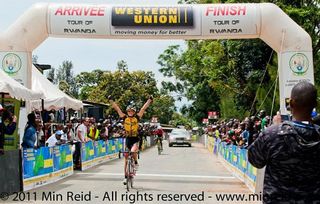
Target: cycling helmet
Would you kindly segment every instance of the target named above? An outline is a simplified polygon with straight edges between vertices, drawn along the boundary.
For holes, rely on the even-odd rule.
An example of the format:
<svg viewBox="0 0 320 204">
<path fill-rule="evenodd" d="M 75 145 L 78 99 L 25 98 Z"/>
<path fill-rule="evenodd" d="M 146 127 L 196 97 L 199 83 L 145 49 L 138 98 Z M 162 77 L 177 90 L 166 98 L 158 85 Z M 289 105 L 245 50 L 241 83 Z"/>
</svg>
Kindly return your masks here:
<svg viewBox="0 0 320 204">
<path fill-rule="evenodd" d="M 132 111 L 136 112 L 136 108 L 132 105 L 128 105 L 130 106 L 127 106 L 126 111 L 130 110 L 134 110 Z"/>
</svg>

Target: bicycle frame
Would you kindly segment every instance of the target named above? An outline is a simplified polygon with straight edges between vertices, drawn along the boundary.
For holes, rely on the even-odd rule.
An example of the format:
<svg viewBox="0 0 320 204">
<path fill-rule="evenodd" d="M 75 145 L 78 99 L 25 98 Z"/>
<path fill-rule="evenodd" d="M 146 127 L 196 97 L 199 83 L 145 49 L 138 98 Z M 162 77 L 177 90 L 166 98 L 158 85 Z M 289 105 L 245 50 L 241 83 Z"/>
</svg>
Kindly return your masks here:
<svg viewBox="0 0 320 204">
<path fill-rule="evenodd" d="M 126 187 L 128 192 L 130 189 L 130 187 L 133 188 L 133 179 L 136 173 L 135 166 L 134 158 L 133 157 L 133 153 L 135 153 L 130 151 L 132 150 L 128 150 L 123 152 L 127 162 L 126 167 L 126 173 L 125 171 L 126 177 Z"/>
<path fill-rule="evenodd" d="M 161 143 L 160 139 L 157 139 L 157 143 L 158 153 L 159 156 L 161 153 Z"/>
</svg>

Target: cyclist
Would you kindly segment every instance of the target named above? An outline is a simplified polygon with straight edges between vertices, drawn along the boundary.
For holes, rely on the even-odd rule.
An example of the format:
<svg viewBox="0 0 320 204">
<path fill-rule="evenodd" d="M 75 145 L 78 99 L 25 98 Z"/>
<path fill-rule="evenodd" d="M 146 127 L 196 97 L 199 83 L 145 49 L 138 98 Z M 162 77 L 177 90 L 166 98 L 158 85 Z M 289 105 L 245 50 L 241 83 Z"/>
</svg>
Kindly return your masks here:
<svg viewBox="0 0 320 204">
<path fill-rule="evenodd" d="M 142 123 L 139 123 L 138 135 L 140 139 L 139 144 L 139 151 L 141 151 L 143 147 L 143 140 L 146 140 L 146 135 L 147 137 L 146 131 Z"/>
<path fill-rule="evenodd" d="M 161 126 L 158 126 L 154 133 L 156 136 L 156 144 L 159 140 L 160 143 L 161 151 L 163 150 L 162 139 L 163 141 L 163 135 L 164 133 Z"/>
<path fill-rule="evenodd" d="M 142 117 L 144 113 L 151 103 L 152 103 L 153 99 L 151 95 L 149 98 L 138 113 L 136 113 L 136 108 L 130 104 L 126 109 L 127 114 L 123 113 L 119 106 L 112 100 L 111 96 L 108 97 L 108 98 L 112 106 L 123 120 L 123 124 L 125 132 L 126 142 L 126 147 L 131 150 L 132 153 L 133 151 L 133 157 L 135 161 L 135 165 L 137 169 L 138 165 L 137 156 L 137 153 L 139 149 L 139 143 L 140 139 L 138 135 L 139 123 L 139 121 Z M 127 156 L 125 156 L 125 163 L 124 170 L 125 178 L 123 183 L 126 185 L 126 180 Z"/>
</svg>

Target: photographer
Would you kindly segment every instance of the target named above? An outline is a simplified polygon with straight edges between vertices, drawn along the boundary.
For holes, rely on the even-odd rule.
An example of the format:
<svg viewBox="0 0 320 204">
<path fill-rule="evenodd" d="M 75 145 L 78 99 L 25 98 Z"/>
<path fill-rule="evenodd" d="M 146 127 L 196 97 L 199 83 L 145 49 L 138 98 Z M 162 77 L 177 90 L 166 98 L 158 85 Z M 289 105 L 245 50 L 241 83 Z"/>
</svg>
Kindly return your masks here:
<svg viewBox="0 0 320 204">
<path fill-rule="evenodd" d="M 9 135 L 13 134 L 16 128 L 16 116 L 12 116 L 12 114 L 8 111 L 3 108 L 1 104 L 0 105 L 0 155 L 3 154 L 4 154 L 4 140 L 5 134 L 9 134 Z"/>
<path fill-rule="evenodd" d="M 266 170 L 264 180 L 263 197 L 264 203 L 320 203 L 320 162 L 320 127 L 314 124 L 311 117 L 312 110 L 317 106 L 317 91 L 314 85 L 306 81 L 302 81 L 295 85 L 291 92 L 290 106 L 293 117 L 292 121 L 286 121 L 271 126 L 264 130 L 248 149 L 248 159 L 252 165 L 258 168 L 262 168 L 266 165 Z"/>
</svg>

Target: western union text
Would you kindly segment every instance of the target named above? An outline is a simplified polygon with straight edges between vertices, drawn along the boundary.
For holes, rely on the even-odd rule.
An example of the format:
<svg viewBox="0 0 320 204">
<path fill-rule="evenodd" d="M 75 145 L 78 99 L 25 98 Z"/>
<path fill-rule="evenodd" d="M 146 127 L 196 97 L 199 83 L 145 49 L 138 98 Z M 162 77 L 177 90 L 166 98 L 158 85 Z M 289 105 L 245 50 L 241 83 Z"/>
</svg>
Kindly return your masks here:
<svg viewBox="0 0 320 204">
<path fill-rule="evenodd" d="M 191 7 L 114 7 L 112 11 L 112 25 L 115 26 L 193 26 L 193 13 Z"/>
<path fill-rule="evenodd" d="M 135 7 L 137 8 L 119 7 L 121 8 L 115 8 L 115 13 L 118 15 L 140 15 L 144 14 L 145 15 L 159 15 L 157 14 L 164 15 L 177 15 L 178 13 L 178 8 L 141 8 Z"/>
</svg>

